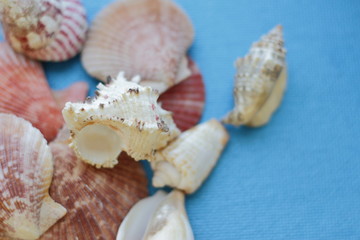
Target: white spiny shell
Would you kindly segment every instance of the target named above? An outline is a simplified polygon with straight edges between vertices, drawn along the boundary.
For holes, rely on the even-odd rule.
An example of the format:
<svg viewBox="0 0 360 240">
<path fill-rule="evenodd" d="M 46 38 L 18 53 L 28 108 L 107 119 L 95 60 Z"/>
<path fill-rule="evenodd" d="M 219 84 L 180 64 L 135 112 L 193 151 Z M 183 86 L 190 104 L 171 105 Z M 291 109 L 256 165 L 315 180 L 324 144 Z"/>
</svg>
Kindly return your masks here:
<svg viewBox="0 0 360 240">
<path fill-rule="evenodd" d="M 44 61 L 63 61 L 72 57 L 80 51 L 85 40 L 85 35 L 87 28 L 85 10 L 80 1 L 81 0 L 0 0 L 0 13 L 2 13 L 2 22 L 4 29 L 5 36 L 14 50 L 31 58 Z"/>
<path fill-rule="evenodd" d="M 180 133 L 173 121 L 171 113 L 162 109 L 157 103 L 158 93 L 149 87 L 143 87 L 133 82 L 127 81 L 122 73 L 108 85 L 99 84 L 96 92 L 97 98 L 90 103 L 67 103 L 63 111 L 63 115 L 68 128 L 72 131 L 71 138 L 71 146 L 79 158 L 89 163 L 98 167 L 113 167 L 117 162 L 117 157 L 123 150 L 137 161 L 142 159 L 153 160 L 156 150 L 163 147 Z"/>
<path fill-rule="evenodd" d="M 193 240 L 194 238 L 193 233 L 184 206 L 184 195 L 181 191 L 173 190 L 172 192 L 166 195 L 163 191 L 159 191 L 151 197 L 145 198 L 134 205 L 121 225 L 117 236 L 117 240 L 170 240 Z"/>
<path fill-rule="evenodd" d="M 49 228 L 65 215 L 66 209 L 52 199 L 48 193 L 53 174 L 53 163 L 51 151 L 39 130 L 35 128 L 27 121 L 10 114 L 1 114 L 0 115 L 0 225 L 0 239 L 37 239 Z"/>
<path fill-rule="evenodd" d="M 284 45 L 282 32 L 282 28 L 279 24 L 266 35 L 261 38 L 260 41 L 253 44 L 248 54 L 243 58 L 238 59 L 236 62 L 237 73 L 235 79 L 234 97 L 235 97 L 235 109 L 227 115 L 223 121 L 226 123 L 238 126 L 240 125 L 259 126 L 266 124 L 269 120 L 272 114 L 280 104 L 286 84 L 286 64 L 285 59 L 286 51 Z"/>
<path fill-rule="evenodd" d="M 224 127 L 215 119 L 209 121 L 196 126 L 191 129 L 184 132 L 176 139 L 165 148 L 156 153 L 156 161 L 152 162 L 151 166 L 154 171 L 154 176 L 152 182 L 155 187 L 162 187 L 166 185 L 183 190 L 187 193 L 192 193 L 198 189 L 202 183 L 207 177 L 215 165 L 229 138 L 228 134 Z"/>
</svg>

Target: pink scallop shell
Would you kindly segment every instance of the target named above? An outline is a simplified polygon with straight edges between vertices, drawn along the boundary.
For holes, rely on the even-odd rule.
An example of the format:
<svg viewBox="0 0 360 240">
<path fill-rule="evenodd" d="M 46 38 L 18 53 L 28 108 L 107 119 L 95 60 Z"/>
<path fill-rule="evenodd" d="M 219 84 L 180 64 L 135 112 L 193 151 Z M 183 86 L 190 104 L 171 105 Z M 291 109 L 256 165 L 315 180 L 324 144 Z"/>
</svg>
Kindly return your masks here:
<svg viewBox="0 0 360 240">
<path fill-rule="evenodd" d="M 67 102 L 77 102 L 84 101 L 87 95 L 89 88 L 89 86 L 87 82 L 77 82 L 64 89 L 60 90 L 52 90 L 53 95 L 60 109 L 62 110 Z"/>
<path fill-rule="evenodd" d="M 12 113 L 29 121 L 42 132 L 46 139 L 49 141 L 56 137 L 57 132 L 63 126 L 63 120 L 61 112 L 54 99 L 48 85 L 42 68 L 40 64 L 14 52 L 7 43 L 0 43 L 0 92 L 1 96 L 0 101 L 0 112 L 5 113 Z"/>
<path fill-rule="evenodd" d="M 198 68 L 194 62 L 189 57 L 189 67 L 191 70 L 191 75 L 187 79 L 176 85 L 171 88 L 162 94 L 160 96 L 158 101 L 160 102 L 162 107 L 166 110 L 173 112 L 173 118 L 177 126 L 180 130 L 184 131 L 192 127 L 198 123 L 202 115 L 203 110 L 205 102 L 205 87 L 202 76 Z"/>
</svg>

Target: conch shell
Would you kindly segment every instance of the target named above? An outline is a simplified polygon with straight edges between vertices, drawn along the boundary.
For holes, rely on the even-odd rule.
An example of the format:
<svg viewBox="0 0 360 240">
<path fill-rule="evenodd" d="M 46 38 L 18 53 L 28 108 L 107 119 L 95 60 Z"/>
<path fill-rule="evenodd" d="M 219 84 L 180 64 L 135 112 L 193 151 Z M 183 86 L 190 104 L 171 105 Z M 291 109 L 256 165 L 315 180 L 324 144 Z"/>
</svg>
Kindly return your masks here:
<svg viewBox="0 0 360 240">
<path fill-rule="evenodd" d="M 162 187 L 166 185 L 180 189 L 188 193 L 192 193 L 197 190 L 210 173 L 217 161 L 229 138 L 227 131 L 225 129 L 217 120 L 214 119 L 196 126 L 193 128 L 184 132 L 176 139 L 163 149 L 157 152 L 156 157 L 156 161 L 152 162 L 151 166 L 154 171 L 154 175 L 152 180 L 154 187 Z"/>
<path fill-rule="evenodd" d="M 180 191 L 174 189 L 169 195 L 162 191 L 158 191 L 155 195 L 144 199 L 135 204 L 121 224 L 116 240 L 170 240 L 193 240 L 194 238 L 193 233 L 184 206 L 184 194 Z"/>
<path fill-rule="evenodd" d="M 81 49 L 83 45 L 87 28 L 86 16 L 84 8 L 79 0 L 0 0 L 0 10 L 2 14 L 2 22 L 4 29 L 5 36 L 14 50 L 36 60 L 49 61 L 64 61 L 76 55 Z"/>
<path fill-rule="evenodd" d="M 121 71 L 125 72 L 128 80 L 137 75 L 141 76 L 140 85 L 149 86 L 157 90 L 161 93 L 172 86 L 187 78 L 190 74 L 187 61 L 186 52 L 193 40 L 194 36 L 194 32 L 193 27 L 189 19 L 183 11 L 174 3 L 170 0 L 122 0 L 114 2 L 101 11 L 94 21 L 89 32 L 89 36 L 82 53 L 82 62 L 87 72 L 92 76 L 106 83 L 107 75 L 115 76 Z"/>
<path fill-rule="evenodd" d="M 280 103 L 285 89 L 287 76 L 286 71 L 286 64 L 285 59 L 286 51 L 284 45 L 282 32 L 282 28 L 279 24 L 266 35 L 261 38 L 260 41 L 253 44 L 248 54 L 243 58 L 238 59 L 236 63 L 237 71 L 235 79 L 235 87 L 234 91 L 235 103 L 235 109 L 226 116 L 222 122 L 238 126 L 245 125 L 255 127 L 265 125 L 269 120 L 273 112 L 276 110 Z"/>
<path fill-rule="evenodd" d="M 5 114 L 1 113 L 0 116 L 0 224 L 0 239 L 37 239 L 50 227 L 66 214 L 66 209 L 52 199 L 49 195 L 48 190 L 50 186 L 53 174 L 53 161 L 50 149 L 47 145 L 46 141 L 38 129 L 34 128 L 28 121 L 10 114 Z"/>
<path fill-rule="evenodd" d="M 163 110 L 157 103 L 158 94 L 149 87 L 142 87 L 135 83 L 126 80 L 123 73 L 122 73 L 108 85 L 99 84 L 96 93 L 97 97 L 89 103 L 67 103 L 63 111 L 63 115 L 66 123 L 71 132 L 71 146 L 74 150 L 77 156 L 84 161 L 97 167 L 113 167 L 117 162 L 117 158 L 121 151 L 125 151 L 130 156 L 136 160 L 143 160 L 141 159 L 153 160 L 155 152 L 160 148 L 164 147 L 168 142 L 177 136 L 180 132 L 175 125 L 170 112 Z"/>
</svg>

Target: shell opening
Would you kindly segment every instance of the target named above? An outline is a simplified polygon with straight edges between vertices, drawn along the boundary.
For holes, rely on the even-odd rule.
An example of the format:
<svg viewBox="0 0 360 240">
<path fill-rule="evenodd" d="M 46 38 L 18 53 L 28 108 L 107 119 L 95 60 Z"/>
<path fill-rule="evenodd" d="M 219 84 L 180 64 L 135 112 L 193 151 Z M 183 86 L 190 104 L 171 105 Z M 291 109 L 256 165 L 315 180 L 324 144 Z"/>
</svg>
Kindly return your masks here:
<svg viewBox="0 0 360 240">
<path fill-rule="evenodd" d="M 78 134 L 75 136 L 75 140 L 78 144 L 77 148 L 80 154 L 84 159 L 88 159 L 97 166 L 102 165 L 106 166 L 106 163 L 116 161 L 117 158 L 121 151 L 121 139 L 119 135 L 110 127 L 98 124 L 92 124 L 94 125 L 89 125 L 80 130 Z"/>
</svg>

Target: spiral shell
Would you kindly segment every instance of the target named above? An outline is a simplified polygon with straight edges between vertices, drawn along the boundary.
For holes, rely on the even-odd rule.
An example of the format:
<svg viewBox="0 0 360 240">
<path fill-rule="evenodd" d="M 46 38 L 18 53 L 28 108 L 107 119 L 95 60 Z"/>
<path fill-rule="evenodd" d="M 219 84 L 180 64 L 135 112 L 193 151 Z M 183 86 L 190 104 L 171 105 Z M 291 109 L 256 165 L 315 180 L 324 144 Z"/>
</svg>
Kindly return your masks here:
<svg viewBox="0 0 360 240">
<path fill-rule="evenodd" d="M 54 201 L 49 195 L 48 190 L 50 186 L 53 174 L 53 161 L 51 151 L 41 133 L 27 121 L 10 114 L 5 114 L 1 113 L 0 116 L 0 239 L 37 239 L 50 227 L 66 214 L 66 209 Z"/>
<path fill-rule="evenodd" d="M 161 93 L 173 85 L 187 78 L 190 74 L 187 61 L 186 52 L 193 40 L 194 34 L 192 24 L 184 12 L 170 0 L 121 0 L 114 2 L 101 11 L 94 21 L 82 54 L 82 62 L 87 72 L 92 76 L 100 80 L 105 82 L 108 75 L 115 76 L 121 71 L 125 72 L 128 80 L 137 75 L 141 76 L 141 80 L 140 84 L 144 86 L 150 86 Z"/>
<path fill-rule="evenodd" d="M 238 126 L 242 124 L 255 127 L 264 125 L 268 122 L 272 114 L 280 104 L 286 84 L 286 64 L 285 59 L 286 51 L 283 46 L 284 44 L 282 32 L 282 28 L 279 24 L 266 35 L 261 38 L 260 41 L 253 44 L 248 54 L 243 58 L 238 59 L 236 62 L 237 73 L 235 79 L 235 87 L 234 91 L 235 103 L 235 109 L 227 115 L 223 121 L 226 123 Z"/>
<path fill-rule="evenodd" d="M 207 177 L 217 162 L 217 161 L 229 138 L 227 131 L 225 129 L 217 120 L 214 119 L 198 125 L 191 129 L 184 132 L 176 139 L 163 149 L 157 152 L 156 156 L 156 161 L 152 162 L 151 166 L 154 171 L 154 175 L 152 180 L 154 187 L 162 187 L 166 185 L 180 189 L 188 193 L 192 193 L 196 191 Z"/>
<path fill-rule="evenodd" d="M 81 49 L 84 43 L 87 26 L 85 12 L 84 8 L 79 0 L 1 0 L 0 3 L 2 6 L 2 22 L 6 38 L 16 51 L 36 60 L 47 61 L 64 61 L 76 55 Z"/>
<path fill-rule="evenodd" d="M 149 87 L 143 87 L 133 82 L 127 81 L 122 73 L 108 85 L 99 84 L 96 93 L 97 97 L 89 103 L 67 103 L 63 111 L 63 115 L 66 123 L 71 132 L 71 146 L 78 157 L 86 162 L 99 167 L 113 167 L 117 162 L 117 156 L 123 151 L 136 160 L 146 159 L 151 161 L 154 157 L 156 150 L 163 147 L 180 133 L 173 121 L 171 113 L 162 109 L 157 103 L 158 94 Z"/>
<path fill-rule="evenodd" d="M 40 64 L 14 52 L 7 43 L 0 43 L 0 90 L 1 94 L 0 103 L 0 112 L 5 113 L 11 113 L 23 118 L 31 122 L 33 126 L 39 129 L 48 141 L 49 141 L 55 138 L 58 131 L 62 126 L 64 122 L 62 117 L 61 112 L 54 99 L 45 77 L 43 70 Z"/>
</svg>

